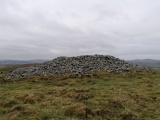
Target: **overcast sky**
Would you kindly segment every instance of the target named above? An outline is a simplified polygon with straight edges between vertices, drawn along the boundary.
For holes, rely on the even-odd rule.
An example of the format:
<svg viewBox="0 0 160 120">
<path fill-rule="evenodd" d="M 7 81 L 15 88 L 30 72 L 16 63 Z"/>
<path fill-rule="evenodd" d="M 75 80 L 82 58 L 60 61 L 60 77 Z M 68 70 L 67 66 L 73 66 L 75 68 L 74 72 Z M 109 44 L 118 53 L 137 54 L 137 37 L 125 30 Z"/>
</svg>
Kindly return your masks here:
<svg viewBox="0 0 160 120">
<path fill-rule="evenodd" d="M 58 56 L 73 56 L 89 54 L 95 54 L 112 55 L 119 58 L 124 59 L 142 59 L 147 58 L 156 59 L 160 59 L 160 0 L 0 0 L 0 59 L 52 59 Z"/>
</svg>

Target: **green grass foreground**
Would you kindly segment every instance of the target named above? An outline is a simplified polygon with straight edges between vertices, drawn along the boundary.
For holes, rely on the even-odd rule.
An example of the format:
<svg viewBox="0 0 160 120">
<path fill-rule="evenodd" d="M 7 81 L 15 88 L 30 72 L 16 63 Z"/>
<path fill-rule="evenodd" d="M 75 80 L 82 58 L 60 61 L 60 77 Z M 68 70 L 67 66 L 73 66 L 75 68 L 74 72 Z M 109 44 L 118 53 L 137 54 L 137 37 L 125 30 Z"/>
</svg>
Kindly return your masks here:
<svg viewBox="0 0 160 120">
<path fill-rule="evenodd" d="M 160 72 L 152 71 L 139 71 L 135 72 L 133 71 L 126 75 L 122 75 L 104 72 L 97 72 L 92 75 L 94 76 L 85 76 L 81 78 L 74 78 L 58 76 L 33 76 L 23 79 L 19 80 L 15 79 L 8 82 L 2 82 L 0 85 L 0 120 L 82 120 L 146 120 L 160 120 Z M 4 75 L 2 73 L 1 78 L 2 79 Z"/>
</svg>

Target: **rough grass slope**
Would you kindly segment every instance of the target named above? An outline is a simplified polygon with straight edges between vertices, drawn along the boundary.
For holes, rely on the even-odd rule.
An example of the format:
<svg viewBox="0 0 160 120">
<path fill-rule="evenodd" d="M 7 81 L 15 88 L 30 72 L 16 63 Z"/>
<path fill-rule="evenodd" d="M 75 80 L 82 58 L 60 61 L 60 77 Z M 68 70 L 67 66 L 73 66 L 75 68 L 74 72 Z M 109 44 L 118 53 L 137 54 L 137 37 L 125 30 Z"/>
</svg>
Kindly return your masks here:
<svg viewBox="0 0 160 120">
<path fill-rule="evenodd" d="M 101 71 L 99 72 L 95 72 L 90 76 L 84 76 L 80 78 L 56 76 L 32 76 L 22 79 L 13 79 L 9 81 L 3 81 L 0 85 L 0 120 L 22 120 L 26 119 L 33 120 L 59 120 L 63 119 L 68 120 L 74 119 L 75 120 L 115 120 L 159 120 L 160 116 L 160 72 L 154 71 L 130 71 L 130 73 L 125 75 L 114 74 Z M 1 77 L 1 82 L 3 78 Z"/>
</svg>

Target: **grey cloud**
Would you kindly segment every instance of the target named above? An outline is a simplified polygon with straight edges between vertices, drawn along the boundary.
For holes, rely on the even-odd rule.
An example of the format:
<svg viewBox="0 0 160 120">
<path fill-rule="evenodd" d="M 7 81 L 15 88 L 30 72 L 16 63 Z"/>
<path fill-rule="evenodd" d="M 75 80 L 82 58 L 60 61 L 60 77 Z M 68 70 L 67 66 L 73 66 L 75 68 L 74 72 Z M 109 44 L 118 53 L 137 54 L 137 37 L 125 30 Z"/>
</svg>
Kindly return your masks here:
<svg viewBox="0 0 160 120">
<path fill-rule="evenodd" d="M 19 1 L 21 0 L 1 0 L 0 3 L 1 10 L 0 13 L 0 53 L 1 59 L 51 59 L 58 56 L 69 56 L 85 54 L 108 54 L 125 59 L 147 58 L 150 57 L 160 59 L 159 50 L 160 52 L 160 33 L 160 22 L 159 24 L 160 16 L 157 14 L 160 9 L 158 5 L 160 2 L 157 0 L 153 1 L 145 0 L 140 1 L 136 0 L 126 0 L 122 1 L 114 0 L 116 1 L 104 0 L 99 1 L 97 0 L 84 0 L 80 1 L 72 0 L 58 0 L 60 1 L 52 0 L 45 0 L 47 1 L 39 0 L 34 1 L 30 0 Z"/>
</svg>

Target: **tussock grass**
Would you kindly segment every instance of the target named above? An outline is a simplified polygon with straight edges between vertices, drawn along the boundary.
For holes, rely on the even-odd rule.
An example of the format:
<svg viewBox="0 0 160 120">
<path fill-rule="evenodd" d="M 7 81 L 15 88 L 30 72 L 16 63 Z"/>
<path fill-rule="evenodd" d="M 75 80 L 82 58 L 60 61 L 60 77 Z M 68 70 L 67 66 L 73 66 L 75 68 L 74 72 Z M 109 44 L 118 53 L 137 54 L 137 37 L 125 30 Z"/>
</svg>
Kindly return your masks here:
<svg viewBox="0 0 160 120">
<path fill-rule="evenodd" d="M 133 70 L 126 74 L 125 75 L 119 74 L 108 73 L 103 71 L 95 72 L 90 75 L 75 78 L 70 76 L 40 76 L 36 75 L 21 79 L 14 79 L 0 83 L 0 120 L 22 120 L 26 119 L 33 120 L 59 120 L 63 119 L 68 120 L 74 119 L 75 120 L 106 120 L 104 119 L 113 120 L 138 120 L 142 119 L 151 120 L 159 120 L 160 116 L 160 72 L 154 71 L 137 71 Z M 1 80 L 3 79 L 4 74 L 2 75 Z"/>
</svg>

